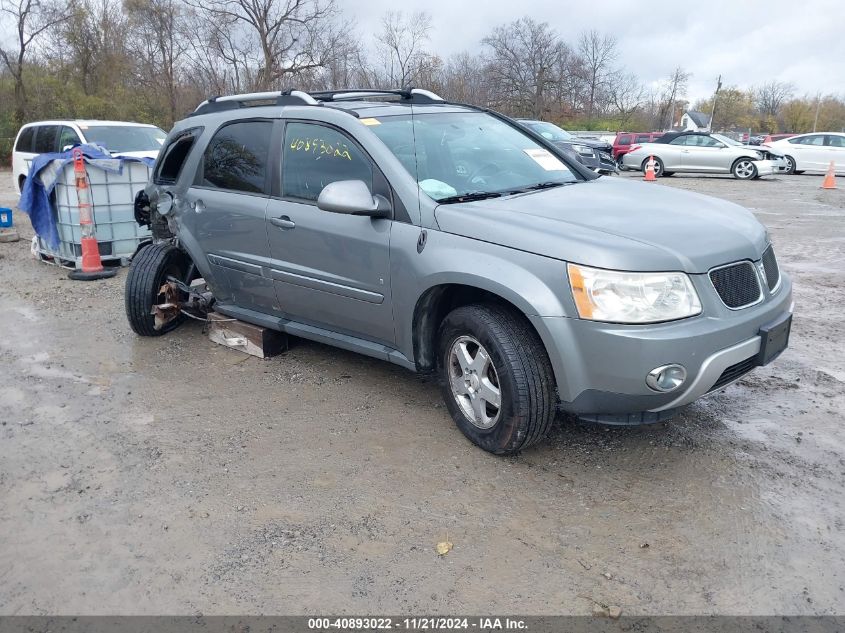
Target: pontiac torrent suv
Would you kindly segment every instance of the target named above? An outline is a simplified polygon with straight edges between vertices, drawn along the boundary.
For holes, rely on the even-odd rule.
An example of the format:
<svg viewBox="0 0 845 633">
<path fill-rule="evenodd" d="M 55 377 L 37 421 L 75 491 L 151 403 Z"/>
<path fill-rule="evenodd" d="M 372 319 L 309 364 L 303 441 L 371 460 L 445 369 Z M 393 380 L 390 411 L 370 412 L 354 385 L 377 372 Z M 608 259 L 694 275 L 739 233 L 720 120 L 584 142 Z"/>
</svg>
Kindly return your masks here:
<svg viewBox="0 0 845 633">
<path fill-rule="evenodd" d="M 136 218 L 153 228 L 154 241 L 136 253 L 126 283 L 125 306 L 131 327 L 141 336 L 156 336 L 177 327 L 184 309 L 160 320 L 163 307 L 190 300 L 191 280 L 202 278 L 213 296 L 213 309 L 222 315 L 386 360 L 417 372 L 438 372 L 447 408 L 460 430 L 479 447 L 498 454 L 514 453 L 544 437 L 559 409 L 593 422 L 637 425 L 667 419 L 680 408 L 773 360 L 787 346 L 792 314 L 791 281 L 779 268 L 767 231 L 746 209 L 721 200 L 651 184 L 601 177 L 561 153 L 549 140 L 490 110 L 446 102 L 427 90 L 389 91 L 285 92 L 223 97 L 207 101 L 170 132 L 145 190 L 136 197 Z"/>
</svg>

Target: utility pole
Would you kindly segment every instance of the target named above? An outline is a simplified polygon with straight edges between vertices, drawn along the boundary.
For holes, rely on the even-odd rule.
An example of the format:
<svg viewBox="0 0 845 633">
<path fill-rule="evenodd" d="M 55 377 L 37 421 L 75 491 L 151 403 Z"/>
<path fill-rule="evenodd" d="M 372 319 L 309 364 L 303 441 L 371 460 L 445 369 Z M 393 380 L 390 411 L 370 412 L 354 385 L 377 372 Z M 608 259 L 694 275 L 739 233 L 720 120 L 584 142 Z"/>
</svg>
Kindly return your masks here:
<svg viewBox="0 0 845 633">
<path fill-rule="evenodd" d="M 709 123 L 709 131 L 712 132 L 713 130 L 713 121 L 715 113 L 716 103 L 717 97 L 722 85 L 721 78 L 720 74 L 717 80 L 717 86 L 713 98 L 713 102 L 711 110 L 711 115 Z"/>
</svg>

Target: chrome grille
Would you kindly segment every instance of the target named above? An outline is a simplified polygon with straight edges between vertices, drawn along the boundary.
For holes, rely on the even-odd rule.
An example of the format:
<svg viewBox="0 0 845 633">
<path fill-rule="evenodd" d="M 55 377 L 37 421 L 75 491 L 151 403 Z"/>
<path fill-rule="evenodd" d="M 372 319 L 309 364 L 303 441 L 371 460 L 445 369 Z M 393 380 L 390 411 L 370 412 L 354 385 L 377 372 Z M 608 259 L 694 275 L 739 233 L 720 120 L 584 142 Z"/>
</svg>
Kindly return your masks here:
<svg viewBox="0 0 845 633">
<path fill-rule="evenodd" d="M 762 297 L 762 291 L 755 267 L 751 262 L 745 261 L 720 267 L 710 271 L 709 276 L 714 287 L 725 305 L 732 309 L 738 309 L 756 303 Z"/>
<path fill-rule="evenodd" d="M 780 274 L 779 269 L 772 246 L 770 245 L 763 254 L 762 261 L 766 279 L 769 290 L 774 290 L 777 286 L 780 280 Z"/>
</svg>

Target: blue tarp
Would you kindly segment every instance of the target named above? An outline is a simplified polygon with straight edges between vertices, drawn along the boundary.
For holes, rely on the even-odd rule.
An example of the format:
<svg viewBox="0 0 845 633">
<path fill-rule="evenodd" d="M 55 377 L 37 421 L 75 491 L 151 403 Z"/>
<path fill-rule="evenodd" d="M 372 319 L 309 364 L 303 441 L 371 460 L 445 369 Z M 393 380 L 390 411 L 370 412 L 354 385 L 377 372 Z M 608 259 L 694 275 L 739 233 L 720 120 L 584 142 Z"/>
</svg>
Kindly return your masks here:
<svg viewBox="0 0 845 633">
<path fill-rule="evenodd" d="M 24 212 L 28 214 L 35 232 L 53 249 L 58 249 L 60 241 L 56 224 L 56 218 L 50 203 L 50 195 L 65 164 L 73 160 L 72 151 L 41 154 L 33 159 L 23 188 L 18 206 Z M 86 162 L 101 169 L 115 173 L 122 173 L 123 161 L 135 161 L 142 162 L 149 166 L 153 166 L 154 158 L 114 157 L 93 145 L 80 145 Z"/>
</svg>

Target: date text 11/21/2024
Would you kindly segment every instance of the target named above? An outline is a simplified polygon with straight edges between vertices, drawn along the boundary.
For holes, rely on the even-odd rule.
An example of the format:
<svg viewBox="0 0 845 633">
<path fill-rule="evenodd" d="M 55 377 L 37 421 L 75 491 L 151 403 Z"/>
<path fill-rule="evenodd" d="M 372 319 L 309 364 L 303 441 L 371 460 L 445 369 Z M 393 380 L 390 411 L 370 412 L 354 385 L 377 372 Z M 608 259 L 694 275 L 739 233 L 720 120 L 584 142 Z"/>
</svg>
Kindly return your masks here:
<svg viewBox="0 0 845 633">
<path fill-rule="evenodd" d="M 517 618 L 487 617 L 468 618 L 464 617 L 424 617 L 402 618 L 378 617 L 325 617 L 321 618 L 308 618 L 308 629 L 317 631 L 340 630 L 415 630 L 419 631 L 430 630 L 471 630 L 484 631 L 507 630 L 523 630 L 527 628 L 525 621 Z"/>
</svg>

